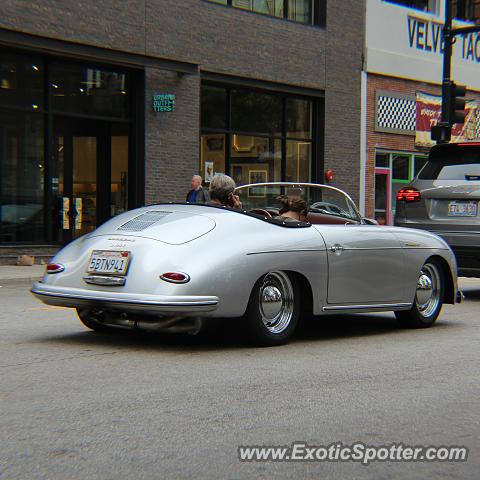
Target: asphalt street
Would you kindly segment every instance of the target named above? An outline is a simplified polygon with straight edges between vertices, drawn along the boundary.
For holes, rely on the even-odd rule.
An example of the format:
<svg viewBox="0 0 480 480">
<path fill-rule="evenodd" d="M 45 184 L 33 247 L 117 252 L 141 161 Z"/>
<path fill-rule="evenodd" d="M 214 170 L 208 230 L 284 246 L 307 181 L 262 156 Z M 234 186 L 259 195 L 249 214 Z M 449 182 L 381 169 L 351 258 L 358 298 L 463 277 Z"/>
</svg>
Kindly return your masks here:
<svg viewBox="0 0 480 480">
<path fill-rule="evenodd" d="M 98 334 L 85 329 L 70 310 L 44 306 L 30 295 L 26 284 L 0 282 L 0 479 L 217 479 L 285 478 L 430 479 L 479 479 L 480 449 L 480 280 L 461 280 L 466 299 L 460 306 L 445 306 L 435 327 L 423 330 L 400 330 L 392 314 L 321 317 L 303 326 L 291 344 L 282 347 L 257 349 L 244 347 L 234 339 L 235 324 L 218 333 L 196 337 L 144 335 L 126 333 Z M 355 463 L 325 462 L 247 463 L 238 461 L 238 445 L 289 445 L 296 440 L 319 446 L 336 442 L 381 445 L 402 442 L 408 445 L 463 445 L 470 449 L 467 463 L 408 463 L 378 462 L 366 466 Z"/>
</svg>

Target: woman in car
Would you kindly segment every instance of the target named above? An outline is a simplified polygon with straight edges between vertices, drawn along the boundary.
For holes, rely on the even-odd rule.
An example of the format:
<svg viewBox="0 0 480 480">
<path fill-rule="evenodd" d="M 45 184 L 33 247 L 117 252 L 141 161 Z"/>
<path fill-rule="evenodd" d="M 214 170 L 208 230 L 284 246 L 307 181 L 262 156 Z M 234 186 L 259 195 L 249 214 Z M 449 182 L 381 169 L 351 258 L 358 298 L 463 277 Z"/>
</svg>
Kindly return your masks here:
<svg viewBox="0 0 480 480">
<path fill-rule="evenodd" d="M 277 197 L 277 201 L 280 203 L 279 216 L 274 217 L 279 220 L 290 221 L 307 221 L 306 217 L 308 213 L 308 207 L 307 202 L 300 197 L 289 197 L 285 195 Z"/>
</svg>

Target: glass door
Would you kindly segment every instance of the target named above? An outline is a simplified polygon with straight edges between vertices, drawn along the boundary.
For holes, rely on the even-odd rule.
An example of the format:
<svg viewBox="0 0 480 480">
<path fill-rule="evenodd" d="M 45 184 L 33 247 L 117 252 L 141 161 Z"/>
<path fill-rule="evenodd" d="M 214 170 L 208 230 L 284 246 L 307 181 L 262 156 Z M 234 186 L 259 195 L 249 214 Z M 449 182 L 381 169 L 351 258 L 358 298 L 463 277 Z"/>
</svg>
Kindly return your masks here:
<svg viewBox="0 0 480 480">
<path fill-rule="evenodd" d="M 389 225 L 391 220 L 390 215 L 391 208 L 390 203 L 390 191 L 391 187 L 390 176 L 390 169 L 379 168 L 375 168 L 375 195 L 374 199 L 375 209 L 375 220 L 377 220 L 379 224 Z"/>
<path fill-rule="evenodd" d="M 55 199 L 54 203 L 56 207 L 55 222 L 56 238 L 64 244 L 95 229 L 99 223 L 105 219 L 105 209 L 100 205 L 101 191 L 106 191 L 107 179 L 109 175 L 109 169 L 100 168 L 105 154 L 106 137 L 105 126 L 99 122 L 60 119 L 54 122 L 53 141 L 53 158 L 52 187 Z"/>
</svg>

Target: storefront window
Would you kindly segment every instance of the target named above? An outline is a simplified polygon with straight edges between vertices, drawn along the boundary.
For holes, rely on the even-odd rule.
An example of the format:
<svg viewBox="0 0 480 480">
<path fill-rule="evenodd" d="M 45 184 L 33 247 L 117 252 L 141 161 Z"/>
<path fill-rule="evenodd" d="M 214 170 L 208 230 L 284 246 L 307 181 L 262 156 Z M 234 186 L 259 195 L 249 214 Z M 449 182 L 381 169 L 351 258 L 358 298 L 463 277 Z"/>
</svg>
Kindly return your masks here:
<svg viewBox="0 0 480 480">
<path fill-rule="evenodd" d="M 0 54 L 0 244 L 19 243 L 66 243 L 95 228 L 112 216 L 123 212 L 129 208 L 129 183 L 131 194 L 137 194 L 132 187 L 137 183 L 128 177 L 131 164 L 132 136 L 131 119 L 133 111 L 129 94 L 129 81 L 134 75 L 65 61 L 2 50 Z"/>
<path fill-rule="evenodd" d="M 238 135 L 233 134 L 231 144 L 231 162 L 230 169 L 232 177 L 238 185 L 253 183 L 262 183 L 275 181 L 279 181 L 281 177 L 281 141 L 269 138 L 261 137 Z"/>
<path fill-rule="evenodd" d="M 231 90 L 231 107 L 232 129 L 244 132 L 256 132 L 277 135 L 281 135 L 282 125 L 282 98 L 278 95 L 276 95 L 254 92 L 247 90 Z"/>
<path fill-rule="evenodd" d="M 0 242 L 37 242 L 43 240 L 44 211 L 44 146 L 43 115 L 18 112 L 12 112 L 2 111 L 0 115 L 0 137 L 1 141 L 0 156 Z"/>
<path fill-rule="evenodd" d="M 215 172 L 226 173 L 226 134 L 208 134 L 201 136 L 201 157 L 200 174 L 207 185 L 213 177 Z"/>
<path fill-rule="evenodd" d="M 291 98 L 286 98 L 286 133 L 287 137 L 298 138 L 312 138 L 312 102 L 307 100 Z"/>
<path fill-rule="evenodd" d="M 2 53 L 0 55 L 0 105 L 7 106 L 28 108 L 33 111 L 40 111 L 44 106 L 43 90 L 44 74 L 44 65 L 40 58 L 33 57 L 28 57 Z"/>
<path fill-rule="evenodd" d="M 52 64 L 50 90 L 52 97 L 52 107 L 54 111 L 94 115 L 99 116 L 124 118 L 128 117 L 128 88 L 126 78 L 126 74 L 118 72 L 85 67 L 77 65 L 61 64 Z"/>
<path fill-rule="evenodd" d="M 207 185 L 215 173 L 225 173 L 231 175 L 238 185 L 252 183 L 278 181 L 300 181 L 307 182 L 311 180 L 313 141 L 313 132 L 312 121 L 315 102 L 304 98 L 289 96 L 281 94 L 204 84 L 202 88 L 202 123 L 200 173 Z"/>
<path fill-rule="evenodd" d="M 375 155 L 375 195 L 374 199 L 375 207 L 375 217 L 379 223 L 384 223 L 393 224 L 396 205 L 396 193 L 407 184 L 413 180 L 425 163 L 427 158 L 425 155 L 393 152 L 378 151 Z"/>
<path fill-rule="evenodd" d="M 201 121 L 202 126 L 209 128 L 226 129 L 226 116 L 227 94 L 226 89 L 208 85 L 205 85 L 202 90 L 201 105 L 201 112 L 202 116 Z"/>
<path fill-rule="evenodd" d="M 410 182 L 410 157 L 405 155 L 400 155 L 394 154 L 392 157 L 392 180 L 397 181 Z"/>
<path fill-rule="evenodd" d="M 311 152 L 311 142 L 301 141 L 296 141 L 288 140 L 286 143 L 286 181 L 310 182 L 311 178 L 310 166 Z"/>
</svg>

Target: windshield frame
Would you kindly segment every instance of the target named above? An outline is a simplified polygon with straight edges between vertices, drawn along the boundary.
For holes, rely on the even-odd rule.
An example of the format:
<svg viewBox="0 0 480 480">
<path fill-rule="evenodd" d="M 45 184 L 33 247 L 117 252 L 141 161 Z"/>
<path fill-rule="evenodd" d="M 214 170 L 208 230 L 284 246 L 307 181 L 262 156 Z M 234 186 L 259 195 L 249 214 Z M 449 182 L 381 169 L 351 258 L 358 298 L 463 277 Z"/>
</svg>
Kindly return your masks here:
<svg viewBox="0 0 480 480">
<path fill-rule="evenodd" d="M 328 185 L 322 184 L 303 182 L 265 182 L 259 183 L 247 184 L 235 187 L 235 194 L 240 190 L 249 188 L 253 187 L 274 186 L 293 187 L 291 188 L 300 187 L 304 187 L 323 188 L 338 192 L 338 193 L 343 194 L 351 205 L 361 224 L 365 224 L 364 218 L 361 214 L 356 204 L 350 196 L 349 194 L 339 188 Z"/>
</svg>

